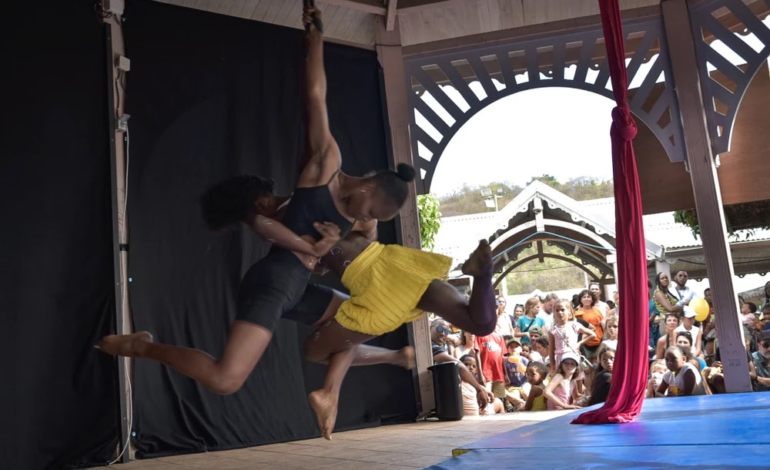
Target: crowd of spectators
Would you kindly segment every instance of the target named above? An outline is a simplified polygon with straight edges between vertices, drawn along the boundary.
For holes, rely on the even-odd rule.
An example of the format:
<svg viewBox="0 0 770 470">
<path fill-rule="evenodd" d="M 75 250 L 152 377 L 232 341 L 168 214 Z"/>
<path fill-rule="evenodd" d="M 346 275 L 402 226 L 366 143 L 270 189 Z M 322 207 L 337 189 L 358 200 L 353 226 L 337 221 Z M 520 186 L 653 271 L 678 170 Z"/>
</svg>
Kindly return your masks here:
<svg viewBox="0 0 770 470">
<path fill-rule="evenodd" d="M 522 411 L 576 409 L 605 402 L 613 382 L 613 366 L 618 343 L 618 328 L 623 319 L 621 304 L 616 291 L 611 301 L 603 302 L 601 285 L 593 283 L 569 300 L 555 294 L 530 298 L 522 305 L 516 305 L 509 309 L 505 297 L 497 297 L 497 327 L 491 334 L 481 337 L 460 330 L 439 317 L 432 316 L 431 331 L 434 362 L 456 361 L 459 367 L 465 416 Z M 648 398 L 725 393 L 725 381 L 721 363 L 716 321 L 709 288 L 703 293 L 712 311 L 704 321 L 697 321 L 695 310 L 688 305 L 697 296 L 687 285 L 687 272 L 678 271 L 671 286 L 667 273 L 661 273 L 650 283 L 649 322 L 650 328 Z M 766 300 L 761 310 L 753 303 L 740 299 L 740 319 L 743 326 L 750 378 L 755 391 L 770 391 L 770 281 L 765 286 Z"/>
</svg>

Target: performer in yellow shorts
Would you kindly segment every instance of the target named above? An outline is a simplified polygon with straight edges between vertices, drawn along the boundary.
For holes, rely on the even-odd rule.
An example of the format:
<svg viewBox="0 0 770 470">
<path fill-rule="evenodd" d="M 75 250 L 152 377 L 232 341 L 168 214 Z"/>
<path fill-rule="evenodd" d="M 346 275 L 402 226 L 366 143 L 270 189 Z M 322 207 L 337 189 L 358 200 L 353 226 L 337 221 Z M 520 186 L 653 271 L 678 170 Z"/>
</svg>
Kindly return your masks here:
<svg viewBox="0 0 770 470">
<path fill-rule="evenodd" d="M 396 364 L 409 368 L 414 366 L 414 350 L 410 347 L 394 351 L 363 344 L 378 335 L 393 331 L 405 323 L 415 321 L 425 310 L 437 314 L 455 326 L 478 335 L 488 335 L 496 326 L 495 298 L 492 283 L 492 263 L 491 250 L 487 242 L 483 241 L 462 267 L 463 273 L 475 277 L 471 295 L 468 299 L 446 282 L 451 260 L 444 256 L 396 245 L 384 245 L 369 240 L 361 232 L 354 232 L 338 242 L 322 260 L 323 265 L 339 275 L 343 284 L 350 292 L 350 297 L 326 287 L 313 284 L 308 286 L 299 305 L 283 317 L 319 327 L 305 342 L 305 357 L 310 361 L 329 364 L 323 388 L 309 394 L 310 404 L 316 413 L 323 436 L 329 439 L 336 420 L 339 389 L 350 365 Z"/>
<path fill-rule="evenodd" d="M 407 248 L 399 245 L 384 245 L 377 242 L 373 242 L 348 265 L 341 279 L 350 292 L 350 298 L 343 302 L 334 318 L 342 326 L 350 330 L 376 336 L 391 332 L 403 324 L 416 320 L 424 311 L 416 307 L 423 295 L 434 280 L 445 280 L 452 263 L 451 258 L 439 254 Z"/>
</svg>

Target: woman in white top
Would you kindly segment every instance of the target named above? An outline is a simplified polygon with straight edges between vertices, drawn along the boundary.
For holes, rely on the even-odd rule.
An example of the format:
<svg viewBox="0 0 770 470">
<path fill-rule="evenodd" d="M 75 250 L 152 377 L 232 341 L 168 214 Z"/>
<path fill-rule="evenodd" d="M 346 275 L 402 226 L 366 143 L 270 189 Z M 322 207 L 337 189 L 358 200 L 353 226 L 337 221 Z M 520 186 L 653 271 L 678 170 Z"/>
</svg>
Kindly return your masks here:
<svg viewBox="0 0 770 470">
<path fill-rule="evenodd" d="M 505 311 L 507 303 L 506 299 L 502 296 L 498 296 L 496 300 L 497 302 L 497 319 L 496 332 L 504 336 L 514 336 L 514 327 L 512 323 L 509 315 L 507 315 Z"/>
<path fill-rule="evenodd" d="M 671 346 L 665 350 L 665 360 L 668 371 L 664 375 L 661 383 L 655 393 L 655 397 L 670 396 L 682 396 L 705 395 L 705 390 L 703 384 L 701 375 L 693 365 L 685 360 L 684 354 L 679 346 Z"/>
</svg>

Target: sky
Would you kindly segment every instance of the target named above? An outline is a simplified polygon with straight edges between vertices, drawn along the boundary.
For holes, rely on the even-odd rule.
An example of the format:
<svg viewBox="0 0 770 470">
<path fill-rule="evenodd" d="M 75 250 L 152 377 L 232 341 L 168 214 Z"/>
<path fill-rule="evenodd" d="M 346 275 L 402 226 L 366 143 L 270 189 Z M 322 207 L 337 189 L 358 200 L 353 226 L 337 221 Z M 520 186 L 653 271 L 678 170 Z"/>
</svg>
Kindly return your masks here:
<svg viewBox="0 0 770 470">
<path fill-rule="evenodd" d="M 549 174 L 561 181 L 583 176 L 591 176 L 601 179 L 612 179 L 610 136 L 611 113 L 614 101 L 597 94 L 577 89 L 551 87 L 520 92 L 497 101 L 485 107 L 460 128 L 447 146 L 437 166 L 430 192 L 442 197 L 465 185 L 478 186 L 497 181 L 524 185 L 534 176 Z M 720 41 L 713 41 L 710 46 L 733 64 L 743 64 L 744 60 Z M 428 93 L 422 99 L 451 126 L 451 118 Z M 442 87 L 449 97 L 464 111 L 469 105 L 453 87 Z M 654 61 L 642 65 L 629 87 L 638 88 Z M 765 46 L 753 34 L 737 36 L 757 52 Z M 418 112 L 416 122 L 430 135 L 441 137 Z M 471 90 L 482 99 L 486 96 L 480 84 L 474 81 L 470 86 Z M 593 82 L 599 73 L 590 69 L 586 80 Z M 569 78 L 575 70 L 575 65 L 565 70 L 565 78 Z M 519 83 L 528 79 L 524 73 L 516 77 Z M 419 154 L 424 155 L 427 149 L 419 148 Z M 495 81 L 498 89 L 505 86 Z M 770 25 L 770 16 L 764 23 Z M 657 82 L 663 81 L 662 73 Z"/>
<path fill-rule="evenodd" d="M 431 193 L 442 196 L 465 184 L 476 187 L 496 180 L 525 185 L 534 175 L 551 174 L 561 181 L 580 176 L 592 176 L 602 179 L 612 179 L 610 137 L 611 111 L 614 105 L 612 101 L 596 94 L 567 88 L 544 88 L 517 93 L 502 99 L 486 107 L 460 128 L 448 145 L 438 164 L 431 188 Z"/>
</svg>

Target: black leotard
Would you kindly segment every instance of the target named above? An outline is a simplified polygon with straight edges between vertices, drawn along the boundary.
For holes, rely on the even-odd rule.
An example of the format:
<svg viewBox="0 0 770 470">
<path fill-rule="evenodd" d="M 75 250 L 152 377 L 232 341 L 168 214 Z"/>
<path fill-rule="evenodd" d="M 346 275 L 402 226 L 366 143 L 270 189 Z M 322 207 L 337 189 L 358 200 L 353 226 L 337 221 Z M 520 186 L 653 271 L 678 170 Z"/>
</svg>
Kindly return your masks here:
<svg viewBox="0 0 770 470">
<path fill-rule="evenodd" d="M 299 235 L 311 235 L 317 240 L 321 238 L 319 233 L 313 227 L 314 222 L 331 222 L 340 227 L 340 238 L 344 238 L 352 229 L 353 223 L 341 215 L 337 209 L 327 185 L 308 188 L 297 188 L 293 194 L 282 221 L 284 225 Z"/>
<path fill-rule="evenodd" d="M 290 251 L 273 246 L 267 256 L 255 263 L 246 273 L 239 287 L 237 320 L 253 323 L 273 332 L 282 315 L 295 307 L 300 300 L 306 287 L 312 271 L 306 266 Z M 344 237 L 351 231 L 353 223 L 342 216 L 335 207 L 328 185 L 306 188 L 296 188 L 283 219 L 283 224 L 294 231 L 297 235 L 310 235 L 319 240 L 320 235 L 313 227 L 314 222 L 332 222 L 340 226 L 340 237 Z"/>
</svg>

